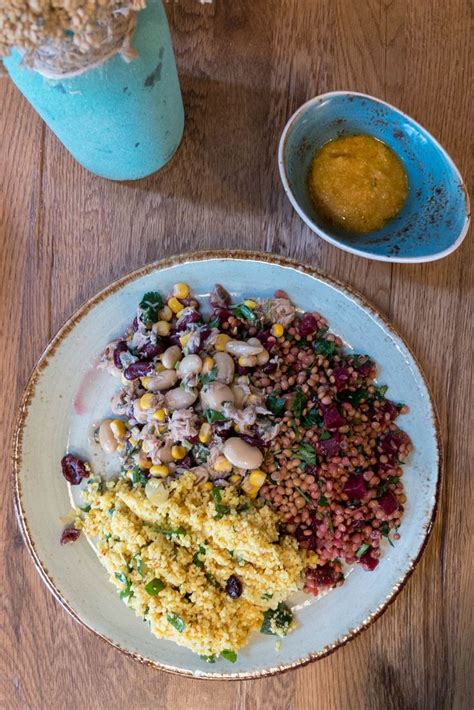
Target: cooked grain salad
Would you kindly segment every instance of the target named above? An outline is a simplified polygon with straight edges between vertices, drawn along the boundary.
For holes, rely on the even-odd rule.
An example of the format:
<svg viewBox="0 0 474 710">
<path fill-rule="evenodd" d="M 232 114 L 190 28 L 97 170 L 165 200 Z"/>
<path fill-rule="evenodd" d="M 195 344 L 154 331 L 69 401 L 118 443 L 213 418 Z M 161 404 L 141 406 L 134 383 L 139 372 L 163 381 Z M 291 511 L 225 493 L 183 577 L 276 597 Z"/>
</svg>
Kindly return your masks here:
<svg viewBox="0 0 474 710">
<path fill-rule="evenodd" d="M 208 315 L 204 315 L 187 285 L 179 282 L 165 299 L 159 292 L 145 293 L 129 331 L 106 347 L 99 366 L 118 378 L 122 385 L 110 404 L 114 417 L 103 421 L 94 433 L 95 442 L 107 454 L 118 452 L 123 466 L 118 479 L 107 483 L 71 452 L 62 459 L 63 475 L 72 486 L 87 480 L 82 507 L 74 527 L 65 529 L 60 542 L 75 541 L 82 530 L 97 542 L 98 553 L 125 603 L 148 622 L 153 633 L 192 649 L 210 663 L 220 656 L 231 662 L 254 630 L 284 636 L 296 623 L 284 601 L 299 588 L 313 595 L 343 583 L 346 566 L 358 564 L 370 572 L 378 565 L 383 539 L 394 545 L 404 509 L 403 466 L 412 444 L 395 422 L 407 408 L 386 398 L 387 387 L 376 384 L 376 365 L 368 355 L 344 351 L 342 340 L 330 332 L 325 318 L 316 312 L 299 313 L 285 292 L 277 291 L 272 299 L 248 299 L 235 304 L 221 284 L 210 293 Z"/>
</svg>

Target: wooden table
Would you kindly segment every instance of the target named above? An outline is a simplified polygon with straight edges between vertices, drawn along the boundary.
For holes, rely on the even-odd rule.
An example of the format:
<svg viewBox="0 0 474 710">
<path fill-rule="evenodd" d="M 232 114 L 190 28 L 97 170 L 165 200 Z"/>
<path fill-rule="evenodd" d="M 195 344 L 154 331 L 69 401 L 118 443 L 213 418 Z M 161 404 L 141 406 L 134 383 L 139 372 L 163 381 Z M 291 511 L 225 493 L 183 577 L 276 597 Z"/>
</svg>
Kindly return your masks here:
<svg viewBox="0 0 474 710">
<path fill-rule="evenodd" d="M 211 4 L 182 0 L 168 5 L 186 108 L 186 128 L 182 146 L 171 164 L 157 175 L 135 184 L 114 184 L 86 173 L 67 153 L 4 75 L 0 78 L 1 194 L 0 308 L 2 347 L 0 387 L 2 402 L 0 436 L 3 463 L 4 503 L 2 507 L 2 622 L 0 706 L 7 708 L 132 708 L 182 710 L 189 708 L 305 710 L 341 708 L 408 709 L 472 708 L 472 535 L 472 421 L 469 400 L 472 366 L 470 320 L 472 305 L 473 242 L 469 235 L 457 252 L 443 261 L 424 265 L 391 265 L 354 258 L 316 238 L 296 216 L 285 197 L 277 174 L 276 153 L 279 135 L 290 113 L 308 98 L 325 91 L 346 88 L 374 94 L 399 106 L 428 128 L 442 142 L 468 179 L 472 124 L 469 120 L 469 13 L 467 0 L 390 0 L 216 0 Z M 351 283 L 379 307 L 411 343 L 429 377 L 440 412 L 445 446 L 446 468 L 438 517 L 427 551 L 405 589 L 379 621 L 337 653 L 303 669 L 256 682 L 198 682 L 153 671 L 130 660 L 72 621 L 43 586 L 25 549 L 15 521 L 9 488 L 9 449 L 15 400 L 47 341 L 80 303 L 117 277 L 145 263 L 170 254 L 212 247 L 252 248 L 290 255 Z"/>
</svg>

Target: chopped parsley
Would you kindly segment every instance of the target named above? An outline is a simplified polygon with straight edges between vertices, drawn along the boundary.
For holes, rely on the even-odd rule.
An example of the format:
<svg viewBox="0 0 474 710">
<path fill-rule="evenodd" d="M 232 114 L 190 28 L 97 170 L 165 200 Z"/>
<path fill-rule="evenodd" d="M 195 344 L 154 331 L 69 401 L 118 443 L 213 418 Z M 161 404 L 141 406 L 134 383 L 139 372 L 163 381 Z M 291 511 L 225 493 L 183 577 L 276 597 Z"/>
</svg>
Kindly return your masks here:
<svg viewBox="0 0 474 710">
<path fill-rule="evenodd" d="M 265 593 L 261 595 L 261 599 L 265 601 L 269 601 L 273 596 L 273 594 L 268 592 L 265 592 Z"/>
<path fill-rule="evenodd" d="M 375 389 L 374 395 L 373 395 L 375 399 L 380 400 L 384 399 L 386 393 L 388 389 L 388 385 L 383 385 L 381 386 L 377 386 Z"/>
<path fill-rule="evenodd" d="M 323 495 L 322 494 L 318 500 L 318 505 L 322 507 L 327 507 L 330 505 L 328 499 Z"/>
<path fill-rule="evenodd" d="M 186 627 L 184 620 L 178 615 L 174 613 L 168 613 L 167 618 L 168 621 L 178 632 L 182 633 Z"/>
<path fill-rule="evenodd" d="M 89 505 L 81 506 L 79 506 L 79 509 L 85 513 L 88 513 L 91 509 L 91 505 L 87 504 Z"/>
<path fill-rule="evenodd" d="M 152 531 L 159 533 L 163 535 L 168 539 L 171 539 L 176 536 L 186 535 L 187 533 L 185 528 L 181 526 L 175 529 L 165 529 L 153 526 L 149 526 Z"/>
<path fill-rule="evenodd" d="M 265 634 L 274 635 L 279 635 L 286 636 L 293 621 L 293 616 L 291 610 L 283 603 L 279 603 L 277 609 L 269 609 L 264 613 L 263 622 L 260 631 Z"/>
<path fill-rule="evenodd" d="M 199 378 L 201 383 L 204 385 L 216 380 L 218 375 L 218 370 L 217 366 L 214 366 L 210 371 L 209 373 L 200 376 Z"/>
<path fill-rule="evenodd" d="M 276 394 L 272 394 L 266 398 L 266 405 L 267 409 L 277 416 L 282 414 L 285 410 L 286 402 L 285 398 L 280 397 Z"/>
<path fill-rule="evenodd" d="M 132 476 L 132 484 L 135 485 L 139 484 L 144 487 L 148 480 L 146 475 L 142 469 L 137 465 L 131 470 Z"/>
<path fill-rule="evenodd" d="M 226 418 L 222 413 L 216 410 L 212 409 L 207 409 L 203 412 L 206 418 L 208 423 L 211 424 L 218 421 L 224 421 Z"/>
<path fill-rule="evenodd" d="M 332 438 L 332 434 L 330 432 L 324 431 L 320 434 L 319 439 L 319 441 L 324 441 Z"/>
<path fill-rule="evenodd" d="M 336 350 L 336 346 L 334 341 L 329 341 L 324 338 L 317 338 L 313 343 L 313 350 L 316 354 L 321 355 L 325 357 L 329 357 L 335 354 Z"/>
<path fill-rule="evenodd" d="M 307 443 L 301 443 L 295 450 L 296 456 L 300 459 L 305 463 L 311 465 L 317 465 L 317 459 L 316 452 L 313 446 Z"/>
<path fill-rule="evenodd" d="M 232 307 L 231 309 L 234 315 L 235 316 L 241 319 L 248 321 L 253 324 L 257 322 L 256 316 L 252 309 L 242 303 L 243 304 L 238 304 Z"/>
<path fill-rule="evenodd" d="M 200 559 L 200 555 L 205 555 L 206 553 L 206 548 L 202 545 L 200 545 L 197 552 L 194 554 L 193 558 L 193 562 L 196 566 L 200 568 L 204 568 L 204 564 L 203 560 Z"/>
<path fill-rule="evenodd" d="M 314 503 L 311 499 L 299 486 L 295 485 L 294 486 L 294 487 L 297 491 L 310 506 L 316 507 Z"/>
<path fill-rule="evenodd" d="M 133 597 L 133 591 L 131 588 L 131 582 L 124 573 L 117 573 L 116 571 L 115 575 L 116 579 L 120 581 L 124 585 L 124 589 L 120 591 L 120 595 L 119 595 L 121 599 L 127 599 Z"/>
<path fill-rule="evenodd" d="M 230 508 L 222 503 L 221 486 L 216 486 L 212 488 L 211 493 L 213 497 L 215 502 L 215 506 L 216 514 L 213 519 L 219 520 L 226 514 L 230 513 Z"/>
<path fill-rule="evenodd" d="M 345 401 L 349 402 L 352 406 L 356 407 L 360 405 L 362 402 L 367 400 L 369 396 L 367 391 L 361 388 L 356 390 L 345 395 Z"/>
<path fill-rule="evenodd" d="M 157 292 L 146 292 L 139 305 L 141 312 L 141 319 L 145 326 L 150 327 L 156 322 L 158 321 L 158 313 L 163 307 L 163 301 L 161 295 Z"/>
<path fill-rule="evenodd" d="M 366 543 L 363 543 L 358 549 L 355 554 L 358 559 L 359 557 L 359 559 L 371 548 L 370 544 Z"/>
<path fill-rule="evenodd" d="M 215 663 L 216 661 L 216 656 L 214 655 L 201 655 L 200 658 L 204 661 L 208 663 Z"/>
<path fill-rule="evenodd" d="M 303 392 L 300 388 L 296 388 L 295 393 L 291 401 L 291 406 L 290 404 L 291 411 L 295 417 L 299 419 L 306 404 L 307 400 Z"/>
<path fill-rule="evenodd" d="M 222 658 L 234 664 L 237 660 L 237 654 L 235 651 L 229 650 L 223 650 L 221 654 Z"/>
<path fill-rule="evenodd" d="M 165 585 L 163 581 L 157 578 L 153 578 L 152 580 L 145 585 L 145 589 L 150 596 L 155 596 L 164 589 L 166 585 Z"/>
<path fill-rule="evenodd" d="M 309 410 L 306 415 L 302 418 L 301 423 L 304 429 L 309 429 L 316 426 L 322 426 L 323 420 L 316 406 L 315 406 Z"/>
<path fill-rule="evenodd" d="M 379 528 L 379 529 L 382 535 L 382 536 L 386 537 L 389 543 L 394 548 L 394 544 L 390 537 L 390 529 L 389 525 L 387 521 L 383 521 Z"/>
</svg>

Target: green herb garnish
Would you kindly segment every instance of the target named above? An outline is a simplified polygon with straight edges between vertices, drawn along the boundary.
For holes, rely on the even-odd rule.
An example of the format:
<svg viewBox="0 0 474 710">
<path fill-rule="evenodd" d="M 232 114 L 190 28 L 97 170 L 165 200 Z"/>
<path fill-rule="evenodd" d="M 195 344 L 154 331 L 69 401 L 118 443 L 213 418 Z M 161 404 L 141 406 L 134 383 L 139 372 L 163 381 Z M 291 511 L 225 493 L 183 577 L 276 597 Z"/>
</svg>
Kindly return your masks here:
<svg viewBox="0 0 474 710">
<path fill-rule="evenodd" d="M 181 617 L 174 613 L 173 614 L 169 613 L 168 612 L 167 618 L 168 622 L 179 632 L 182 633 L 186 627 L 186 625 L 184 621 Z"/>
<path fill-rule="evenodd" d="M 88 513 L 91 509 L 91 505 L 89 504 L 84 506 L 79 506 L 79 509 L 85 513 Z"/>
<path fill-rule="evenodd" d="M 200 381 L 203 385 L 205 384 L 209 384 L 210 382 L 215 381 L 218 375 L 218 370 L 217 366 L 214 366 L 210 371 L 209 373 L 202 375 L 199 376 Z"/>
<path fill-rule="evenodd" d="M 209 448 L 202 444 L 198 444 L 193 447 L 193 453 L 194 457 L 198 463 L 205 463 L 207 460 L 210 452 Z"/>
<path fill-rule="evenodd" d="M 206 553 L 206 549 L 204 546 L 200 545 L 197 552 L 194 554 L 193 558 L 193 562 L 196 566 L 200 568 L 204 568 L 204 564 L 203 560 L 200 559 L 200 555 L 205 555 Z"/>
<path fill-rule="evenodd" d="M 355 554 L 357 558 L 361 558 L 371 547 L 369 543 L 363 543 L 358 549 Z"/>
<path fill-rule="evenodd" d="M 145 326 L 149 327 L 158 321 L 158 313 L 163 307 L 163 301 L 161 295 L 157 292 L 146 292 L 139 305 L 141 312 L 141 318 Z"/>
<path fill-rule="evenodd" d="M 229 650 L 223 650 L 221 654 L 222 658 L 234 664 L 237 660 L 237 654 L 235 651 Z"/>
<path fill-rule="evenodd" d="M 317 465 L 317 459 L 316 452 L 313 446 L 307 443 L 302 443 L 295 449 L 296 456 L 307 464 L 312 465 Z"/>
<path fill-rule="evenodd" d="M 304 429 L 309 429 L 316 426 L 322 426 L 323 420 L 316 406 L 315 406 L 309 410 L 306 415 L 302 418 L 301 423 Z"/>
<path fill-rule="evenodd" d="M 168 539 L 171 539 L 176 536 L 186 535 L 188 533 L 184 527 L 180 526 L 176 529 L 165 529 L 149 525 L 150 529 L 155 532 L 159 533 L 163 535 Z"/>
<path fill-rule="evenodd" d="M 295 485 L 294 486 L 294 487 L 307 503 L 313 507 L 316 507 L 314 503 L 311 499 L 299 486 Z"/>
<path fill-rule="evenodd" d="M 155 596 L 167 586 L 158 578 L 154 578 L 149 582 L 145 585 L 145 589 L 150 596 Z"/>
<path fill-rule="evenodd" d="M 387 521 L 385 521 L 380 525 L 379 529 L 382 535 L 382 536 L 386 537 L 389 543 L 394 548 L 394 544 L 390 537 L 390 533 L 391 531 L 389 525 Z"/>
<path fill-rule="evenodd" d="M 230 513 L 230 508 L 222 503 L 221 486 L 216 486 L 210 491 L 213 497 L 215 502 L 215 506 L 216 514 L 213 518 L 217 520 L 222 518 L 226 514 Z"/>
<path fill-rule="evenodd" d="M 212 409 L 207 409 L 203 412 L 209 424 L 219 421 L 224 421 L 226 418 L 222 413 L 216 410 Z"/>
<path fill-rule="evenodd" d="M 362 402 L 367 400 L 369 396 L 367 391 L 361 388 L 354 391 L 355 392 L 350 392 L 345 396 L 345 400 L 349 402 L 352 406 L 356 407 L 360 405 Z"/>
<path fill-rule="evenodd" d="M 306 397 L 300 388 L 297 388 L 291 402 L 290 408 L 294 416 L 299 419 L 305 406 L 307 401 Z"/>
<path fill-rule="evenodd" d="M 319 439 L 321 441 L 327 440 L 332 438 L 332 434 L 330 432 L 324 431 L 320 434 Z"/>
<path fill-rule="evenodd" d="M 318 505 L 322 507 L 327 507 L 330 505 L 328 499 L 323 495 L 322 494 L 318 500 Z"/>
<path fill-rule="evenodd" d="M 121 599 L 127 599 L 133 597 L 133 591 L 131 588 L 131 582 L 124 573 L 117 573 L 116 571 L 115 575 L 116 579 L 120 581 L 126 588 L 121 591 L 119 595 Z"/>
<path fill-rule="evenodd" d="M 139 484 L 144 487 L 148 480 L 143 470 L 137 465 L 131 470 L 132 476 L 132 484 L 135 485 Z"/>
<path fill-rule="evenodd" d="M 265 593 L 261 595 L 261 599 L 265 601 L 269 601 L 273 596 L 273 594 L 268 592 L 265 592 Z"/>
<path fill-rule="evenodd" d="M 135 559 L 136 563 L 137 570 L 141 577 L 143 578 L 145 573 L 145 566 L 142 559 L 139 555 L 138 553 L 134 555 L 133 559 Z"/>
<path fill-rule="evenodd" d="M 249 307 L 244 304 L 238 304 L 231 307 L 233 314 L 237 317 L 250 322 L 254 324 L 257 320 L 255 313 Z"/>
<path fill-rule="evenodd" d="M 335 342 L 331 341 L 321 338 L 313 341 L 313 351 L 317 354 L 321 355 L 325 357 L 329 357 L 335 354 L 336 350 Z"/>
<path fill-rule="evenodd" d="M 267 409 L 277 416 L 281 414 L 285 411 L 286 403 L 286 398 L 280 397 L 276 394 L 272 394 L 266 398 L 266 405 Z"/>
<path fill-rule="evenodd" d="M 201 655 L 200 658 L 204 661 L 208 663 L 215 663 L 216 661 L 216 657 L 215 655 L 211 655 L 205 656 L 207 655 Z"/>
<path fill-rule="evenodd" d="M 384 399 L 386 393 L 388 389 L 388 385 L 383 385 L 381 386 L 377 386 L 375 389 L 374 395 L 373 395 L 375 399 L 380 400 Z"/>
<path fill-rule="evenodd" d="M 286 636 L 293 621 L 293 616 L 291 610 L 283 603 L 279 603 L 277 609 L 269 609 L 264 613 L 263 622 L 260 631 L 265 634 L 273 635 L 279 635 Z M 279 633 L 277 634 L 277 629 Z"/>
</svg>

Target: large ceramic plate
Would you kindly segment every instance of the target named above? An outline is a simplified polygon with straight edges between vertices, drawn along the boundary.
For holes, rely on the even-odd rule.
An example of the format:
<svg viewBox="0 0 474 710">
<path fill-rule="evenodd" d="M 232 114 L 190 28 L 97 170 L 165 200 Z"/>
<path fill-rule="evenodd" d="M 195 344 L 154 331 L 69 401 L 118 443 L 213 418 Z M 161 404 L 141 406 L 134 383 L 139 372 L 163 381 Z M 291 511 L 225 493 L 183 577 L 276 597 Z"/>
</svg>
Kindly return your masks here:
<svg viewBox="0 0 474 710">
<path fill-rule="evenodd" d="M 57 599 L 79 621 L 103 639 L 137 659 L 162 669 L 200 677 L 225 678 L 254 678 L 301 665 L 325 655 L 350 639 L 377 617 L 400 590 L 420 556 L 432 524 L 437 497 L 440 456 L 436 414 L 425 379 L 407 345 L 375 310 L 342 284 L 294 262 L 266 254 L 217 252 L 181 256 L 149 265 L 117 281 L 82 306 L 53 339 L 35 369 L 22 397 L 14 445 L 14 461 L 16 500 L 21 528 L 40 574 Z M 343 586 L 318 599 L 301 595 L 293 600 L 299 627 L 283 641 L 281 650 L 275 650 L 275 638 L 256 634 L 249 646 L 241 650 L 234 666 L 222 660 L 210 666 L 186 649 L 152 636 L 147 626 L 123 605 L 84 535 L 71 545 L 58 545 L 63 524 L 58 519 L 71 508 L 70 493 L 60 471 L 59 461 L 67 448 L 87 458 L 92 456 L 87 437 L 92 424 L 109 413 L 108 402 L 118 382 L 95 368 L 96 358 L 106 344 L 124 331 L 143 292 L 158 289 L 166 293 L 176 281 L 188 282 L 198 296 L 205 296 L 217 280 L 229 288 L 235 296 L 271 296 L 277 287 L 286 290 L 301 309 L 321 311 L 329 320 L 331 329 L 343 338 L 348 348 L 369 353 L 379 365 L 379 379 L 389 385 L 389 397 L 407 403 L 411 411 L 400 420 L 402 428 L 409 434 L 415 447 L 405 468 L 404 480 L 408 501 L 400 532 L 402 537 L 393 548 L 387 547 L 375 572 L 354 569 Z"/>
</svg>

